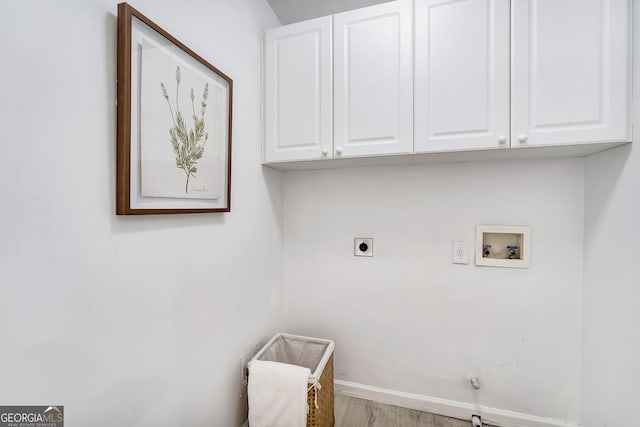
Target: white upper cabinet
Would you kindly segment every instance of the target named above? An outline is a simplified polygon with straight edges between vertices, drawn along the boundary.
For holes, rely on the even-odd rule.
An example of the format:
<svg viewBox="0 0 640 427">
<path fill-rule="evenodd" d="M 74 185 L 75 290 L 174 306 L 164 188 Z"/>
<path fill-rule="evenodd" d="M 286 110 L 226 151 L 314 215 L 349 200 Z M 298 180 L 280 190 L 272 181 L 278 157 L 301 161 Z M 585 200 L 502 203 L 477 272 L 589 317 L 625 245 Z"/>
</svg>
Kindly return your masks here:
<svg viewBox="0 0 640 427">
<path fill-rule="evenodd" d="M 265 32 L 265 137 L 262 161 L 287 170 L 297 163 L 301 168 L 402 161 L 411 162 L 465 159 L 582 156 L 632 141 L 631 87 L 631 0 L 397 0 L 274 29 Z M 324 159 L 351 159 L 326 163 Z"/>
<path fill-rule="evenodd" d="M 334 15 L 334 150 L 336 158 L 411 153 L 413 149 L 413 89 L 412 66 L 412 0 L 399 0 Z"/>
<path fill-rule="evenodd" d="M 331 36 L 332 17 L 321 18 L 276 28 L 265 32 L 264 90 L 265 104 L 265 140 L 263 157 L 264 163 L 286 161 L 332 158 L 332 69 Z"/>
<path fill-rule="evenodd" d="M 597 142 L 631 141 L 630 98 L 631 94 L 630 75 L 630 0 L 516 0 L 512 2 L 513 11 L 512 40 L 512 112 L 511 147 Z"/>
<path fill-rule="evenodd" d="M 509 147 L 509 72 L 510 68 L 509 47 L 510 42 L 509 21 L 509 0 L 415 0 L 415 55 L 415 114 L 414 121 L 416 153 Z"/>
</svg>

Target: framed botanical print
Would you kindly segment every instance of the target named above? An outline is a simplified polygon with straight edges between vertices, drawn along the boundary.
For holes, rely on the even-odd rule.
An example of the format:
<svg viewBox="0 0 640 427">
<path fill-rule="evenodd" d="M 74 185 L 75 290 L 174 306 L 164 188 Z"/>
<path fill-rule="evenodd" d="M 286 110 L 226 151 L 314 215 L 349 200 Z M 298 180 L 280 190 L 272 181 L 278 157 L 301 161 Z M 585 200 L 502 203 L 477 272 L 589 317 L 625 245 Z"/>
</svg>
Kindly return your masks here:
<svg viewBox="0 0 640 427">
<path fill-rule="evenodd" d="M 230 212 L 232 94 L 234 84 L 230 78 L 125 2 L 118 5 L 117 110 L 117 155 L 116 214 L 121 215 Z"/>
</svg>

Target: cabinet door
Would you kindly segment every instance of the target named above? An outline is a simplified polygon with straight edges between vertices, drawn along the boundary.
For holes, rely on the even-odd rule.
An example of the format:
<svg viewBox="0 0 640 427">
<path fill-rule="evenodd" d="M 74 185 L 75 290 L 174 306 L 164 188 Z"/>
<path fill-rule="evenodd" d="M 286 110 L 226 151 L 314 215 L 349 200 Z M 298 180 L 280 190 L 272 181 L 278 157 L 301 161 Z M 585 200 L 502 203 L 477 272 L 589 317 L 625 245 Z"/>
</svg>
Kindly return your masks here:
<svg viewBox="0 0 640 427">
<path fill-rule="evenodd" d="M 398 0 L 387 3 L 334 15 L 334 149 L 336 158 L 390 154 L 411 153 L 413 148 L 412 53 L 412 0 Z"/>
<path fill-rule="evenodd" d="M 332 151 L 332 89 L 331 16 L 321 18 L 276 28 L 265 32 L 265 67 L 264 71 L 265 85 L 265 141 L 263 153 L 265 163 L 271 162 L 330 158 Z"/>
<path fill-rule="evenodd" d="M 630 0 L 517 0 L 512 2 L 513 23 L 512 34 L 512 146 L 569 144 L 574 143 L 631 141 L 630 101 L 631 92 L 630 77 Z"/>
<path fill-rule="evenodd" d="M 450 151 L 508 147 L 509 127 L 509 61 L 510 29 L 509 0 L 415 0 L 415 152 Z"/>
</svg>

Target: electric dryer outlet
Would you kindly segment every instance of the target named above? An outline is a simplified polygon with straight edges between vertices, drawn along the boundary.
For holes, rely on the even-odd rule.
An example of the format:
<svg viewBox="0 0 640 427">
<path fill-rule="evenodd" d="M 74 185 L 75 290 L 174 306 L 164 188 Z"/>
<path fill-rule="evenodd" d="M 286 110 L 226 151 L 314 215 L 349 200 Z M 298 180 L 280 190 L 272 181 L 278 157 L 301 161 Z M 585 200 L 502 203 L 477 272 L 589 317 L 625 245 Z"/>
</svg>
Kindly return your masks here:
<svg viewBox="0 0 640 427">
<path fill-rule="evenodd" d="M 354 240 L 354 256 L 367 257 L 373 257 L 373 238 L 356 237 Z"/>
</svg>

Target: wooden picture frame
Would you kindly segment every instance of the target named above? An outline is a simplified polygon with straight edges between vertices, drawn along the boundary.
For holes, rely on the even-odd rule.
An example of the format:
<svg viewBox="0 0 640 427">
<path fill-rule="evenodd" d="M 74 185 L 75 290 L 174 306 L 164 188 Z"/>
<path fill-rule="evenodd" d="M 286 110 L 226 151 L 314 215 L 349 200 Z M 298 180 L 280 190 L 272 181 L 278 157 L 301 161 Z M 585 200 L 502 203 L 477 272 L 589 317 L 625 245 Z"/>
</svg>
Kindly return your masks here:
<svg viewBox="0 0 640 427">
<path fill-rule="evenodd" d="M 219 212 L 230 212 L 231 186 L 232 109 L 233 80 L 127 3 L 119 3 L 118 8 L 117 31 L 117 133 L 116 215 L 172 214 Z"/>
</svg>

